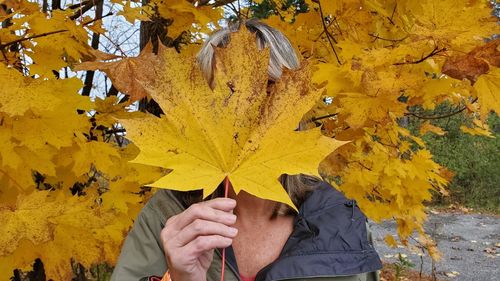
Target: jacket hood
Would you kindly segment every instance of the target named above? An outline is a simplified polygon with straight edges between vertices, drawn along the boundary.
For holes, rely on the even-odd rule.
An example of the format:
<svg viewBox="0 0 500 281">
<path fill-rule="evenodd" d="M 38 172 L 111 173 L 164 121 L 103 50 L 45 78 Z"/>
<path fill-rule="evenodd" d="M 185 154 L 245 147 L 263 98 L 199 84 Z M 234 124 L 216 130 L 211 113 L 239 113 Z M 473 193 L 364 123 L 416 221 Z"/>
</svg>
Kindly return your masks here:
<svg viewBox="0 0 500 281">
<path fill-rule="evenodd" d="M 341 276 L 352 275 L 379 270 L 382 266 L 380 259 L 369 239 L 366 225 L 367 219 L 353 200 L 349 200 L 340 192 L 324 181 L 320 186 L 313 191 L 300 207 L 294 223 L 294 229 L 286 243 L 278 259 L 260 271 L 255 281 L 265 281 L 301 278 Z"/>
</svg>

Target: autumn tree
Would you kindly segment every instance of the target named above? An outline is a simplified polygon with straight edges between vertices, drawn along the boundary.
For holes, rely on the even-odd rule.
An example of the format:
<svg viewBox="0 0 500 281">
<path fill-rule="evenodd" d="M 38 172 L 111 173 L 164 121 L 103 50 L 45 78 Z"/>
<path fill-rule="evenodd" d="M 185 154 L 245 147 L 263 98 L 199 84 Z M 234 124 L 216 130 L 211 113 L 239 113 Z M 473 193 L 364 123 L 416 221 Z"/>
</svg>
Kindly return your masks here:
<svg viewBox="0 0 500 281">
<path fill-rule="evenodd" d="M 424 203 L 436 192 L 444 193 L 452 172 L 434 162 L 422 135 L 447 133 L 431 121 L 463 112 L 468 117 L 460 129 L 471 134 L 490 135 L 486 121 L 491 112 L 500 112 L 500 103 L 497 97 L 500 84 L 500 40 L 491 37 L 500 32 L 489 1 L 446 0 L 404 1 L 367 0 L 211 1 L 162 0 L 138 1 L 106 0 L 63 3 L 59 1 L 2 0 L 0 7 L 0 82 L 0 226 L 0 272 L 3 279 L 11 278 L 14 268 L 28 269 L 35 259 L 41 259 L 48 279 L 67 280 L 72 278 L 71 259 L 87 268 L 96 263 L 115 263 L 123 238 L 148 195 L 151 187 L 186 189 L 203 187 L 207 196 L 227 175 L 236 187 L 261 197 L 291 204 L 288 198 L 279 188 L 276 178 L 279 173 L 307 172 L 320 175 L 352 199 L 373 220 L 395 219 L 398 224 L 399 243 L 406 244 L 408 237 L 417 231 L 422 244 L 437 258 L 437 252 L 422 226 L 426 217 Z M 217 67 L 215 88 L 211 89 L 199 73 L 192 58 L 204 37 L 223 23 L 258 18 L 286 34 L 302 57 L 301 72 L 287 72 L 271 91 L 285 93 L 275 104 L 266 102 L 263 95 L 255 97 L 241 96 L 253 92 L 265 93 L 266 74 L 261 71 L 268 54 L 264 51 L 237 48 L 252 36 L 243 32 L 232 37 L 233 47 L 243 52 L 238 56 L 219 50 L 229 63 Z M 154 100 L 158 104 L 154 110 L 135 111 L 139 100 Z M 433 109 L 445 102 L 454 110 L 438 115 Z M 421 120 L 419 131 L 408 130 L 407 123 L 412 119 Z M 233 75 L 239 71 L 257 74 L 247 81 Z M 235 93 L 234 100 L 224 100 L 220 93 L 230 90 Z M 235 106 L 240 99 L 256 98 L 258 102 Z M 227 82 L 235 79 L 246 87 L 236 88 Z M 248 174 L 255 175 L 262 184 L 250 183 Z M 307 151 L 296 150 L 299 138 Z M 263 163 L 274 168 L 268 170 L 256 169 Z M 397 242 L 390 235 L 385 241 L 394 246 Z M 198 177 L 187 178 L 186 173 L 198 173 Z M 142 38 L 132 37 L 140 29 Z M 238 134 L 234 136 L 235 124 L 239 124 Z M 249 51 L 256 59 L 248 60 Z"/>
</svg>

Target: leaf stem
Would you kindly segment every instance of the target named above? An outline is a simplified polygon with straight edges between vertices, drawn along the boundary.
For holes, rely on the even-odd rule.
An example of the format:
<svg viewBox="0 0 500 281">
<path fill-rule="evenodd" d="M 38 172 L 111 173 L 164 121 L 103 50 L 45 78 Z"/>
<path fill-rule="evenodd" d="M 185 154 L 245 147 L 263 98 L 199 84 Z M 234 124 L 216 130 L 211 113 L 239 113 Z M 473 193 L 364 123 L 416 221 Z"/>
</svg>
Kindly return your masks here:
<svg viewBox="0 0 500 281">
<path fill-rule="evenodd" d="M 221 274 L 221 281 L 224 281 L 225 264 L 226 256 L 226 251 L 225 247 L 223 250 L 222 248 L 222 257 Z M 224 194 L 224 198 L 226 198 L 228 197 L 229 185 L 229 179 L 227 175 L 224 179 L 224 185 L 225 189 Z"/>
</svg>

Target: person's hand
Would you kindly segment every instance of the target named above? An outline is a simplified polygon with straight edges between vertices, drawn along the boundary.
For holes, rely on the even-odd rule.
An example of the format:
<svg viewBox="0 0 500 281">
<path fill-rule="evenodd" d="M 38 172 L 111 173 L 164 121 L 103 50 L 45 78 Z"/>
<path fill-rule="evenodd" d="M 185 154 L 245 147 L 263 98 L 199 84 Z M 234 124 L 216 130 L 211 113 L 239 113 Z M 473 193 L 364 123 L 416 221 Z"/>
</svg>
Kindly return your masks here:
<svg viewBox="0 0 500 281">
<path fill-rule="evenodd" d="M 165 253 L 169 270 L 172 280 L 177 281 L 206 281 L 206 274 L 213 258 L 214 249 L 227 247 L 231 245 L 233 239 L 237 233 L 237 229 L 230 226 L 236 222 L 236 217 L 231 211 L 236 207 L 236 201 L 228 198 L 218 198 L 194 204 L 181 213 L 168 219 L 165 226 L 161 232 L 161 239 Z"/>
</svg>

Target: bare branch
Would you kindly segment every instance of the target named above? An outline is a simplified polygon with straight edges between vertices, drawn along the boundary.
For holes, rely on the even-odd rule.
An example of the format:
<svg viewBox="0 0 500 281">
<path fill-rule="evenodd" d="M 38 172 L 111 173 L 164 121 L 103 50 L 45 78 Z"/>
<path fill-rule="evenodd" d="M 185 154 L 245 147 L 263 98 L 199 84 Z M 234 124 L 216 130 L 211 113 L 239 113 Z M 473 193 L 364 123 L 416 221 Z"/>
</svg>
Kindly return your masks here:
<svg viewBox="0 0 500 281">
<path fill-rule="evenodd" d="M 330 32 L 328 29 L 328 27 L 326 24 L 322 8 L 320 0 L 313 0 L 313 2 L 317 3 L 319 6 L 319 10 L 323 27 L 324 33 L 325 33 L 330 46 L 333 51 L 337 61 L 340 64 L 342 64 L 339 58 L 335 48 L 333 44 L 333 42 L 337 43 L 337 42 L 334 37 Z"/>
<path fill-rule="evenodd" d="M 393 65 L 397 65 L 414 64 L 418 64 L 423 62 L 427 59 L 434 56 L 447 50 L 448 49 L 444 48 L 439 49 L 437 45 L 436 45 L 434 49 L 427 55 L 422 57 L 421 59 L 415 61 L 405 62 L 394 63 Z"/>
<path fill-rule="evenodd" d="M 392 12 L 391 17 L 387 17 L 389 21 L 392 25 L 396 25 L 395 24 L 393 20 L 394 15 L 397 7 L 397 2 L 396 2 Z"/>
<path fill-rule="evenodd" d="M 375 34 L 371 33 L 367 34 L 375 39 L 374 40 L 374 41 L 378 39 L 380 40 L 394 42 L 399 42 L 403 41 L 407 38 L 409 37 L 407 36 L 406 36 L 400 39 L 393 39 L 383 38 Z"/>
<path fill-rule="evenodd" d="M 31 36 L 22 38 L 9 42 L 2 44 L 0 44 L 0 49 L 3 49 L 12 45 L 33 39 L 34 39 L 51 35 L 65 32 L 69 32 L 68 31 L 67 29 L 61 29 L 63 30 L 58 30 L 44 33 Z M 108 14 L 100 18 L 91 20 L 91 21 L 82 24 L 84 26 L 108 16 L 112 15 L 112 13 L 108 13 Z"/>
<path fill-rule="evenodd" d="M 465 106 L 463 106 L 463 107 L 453 112 L 446 114 L 442 115 L 424 116 L 418 114 L 414 112 L 408 112 L 404 115 L 411 116 L 421 119 L 428 120 L 434 120 L 438 119 L 447 118 L 458 114 L 462 112 L 468 108 Z M 474 103 L 477 102 L 478 98 L 477 97 L 470 103 Z"/>
</svg>

